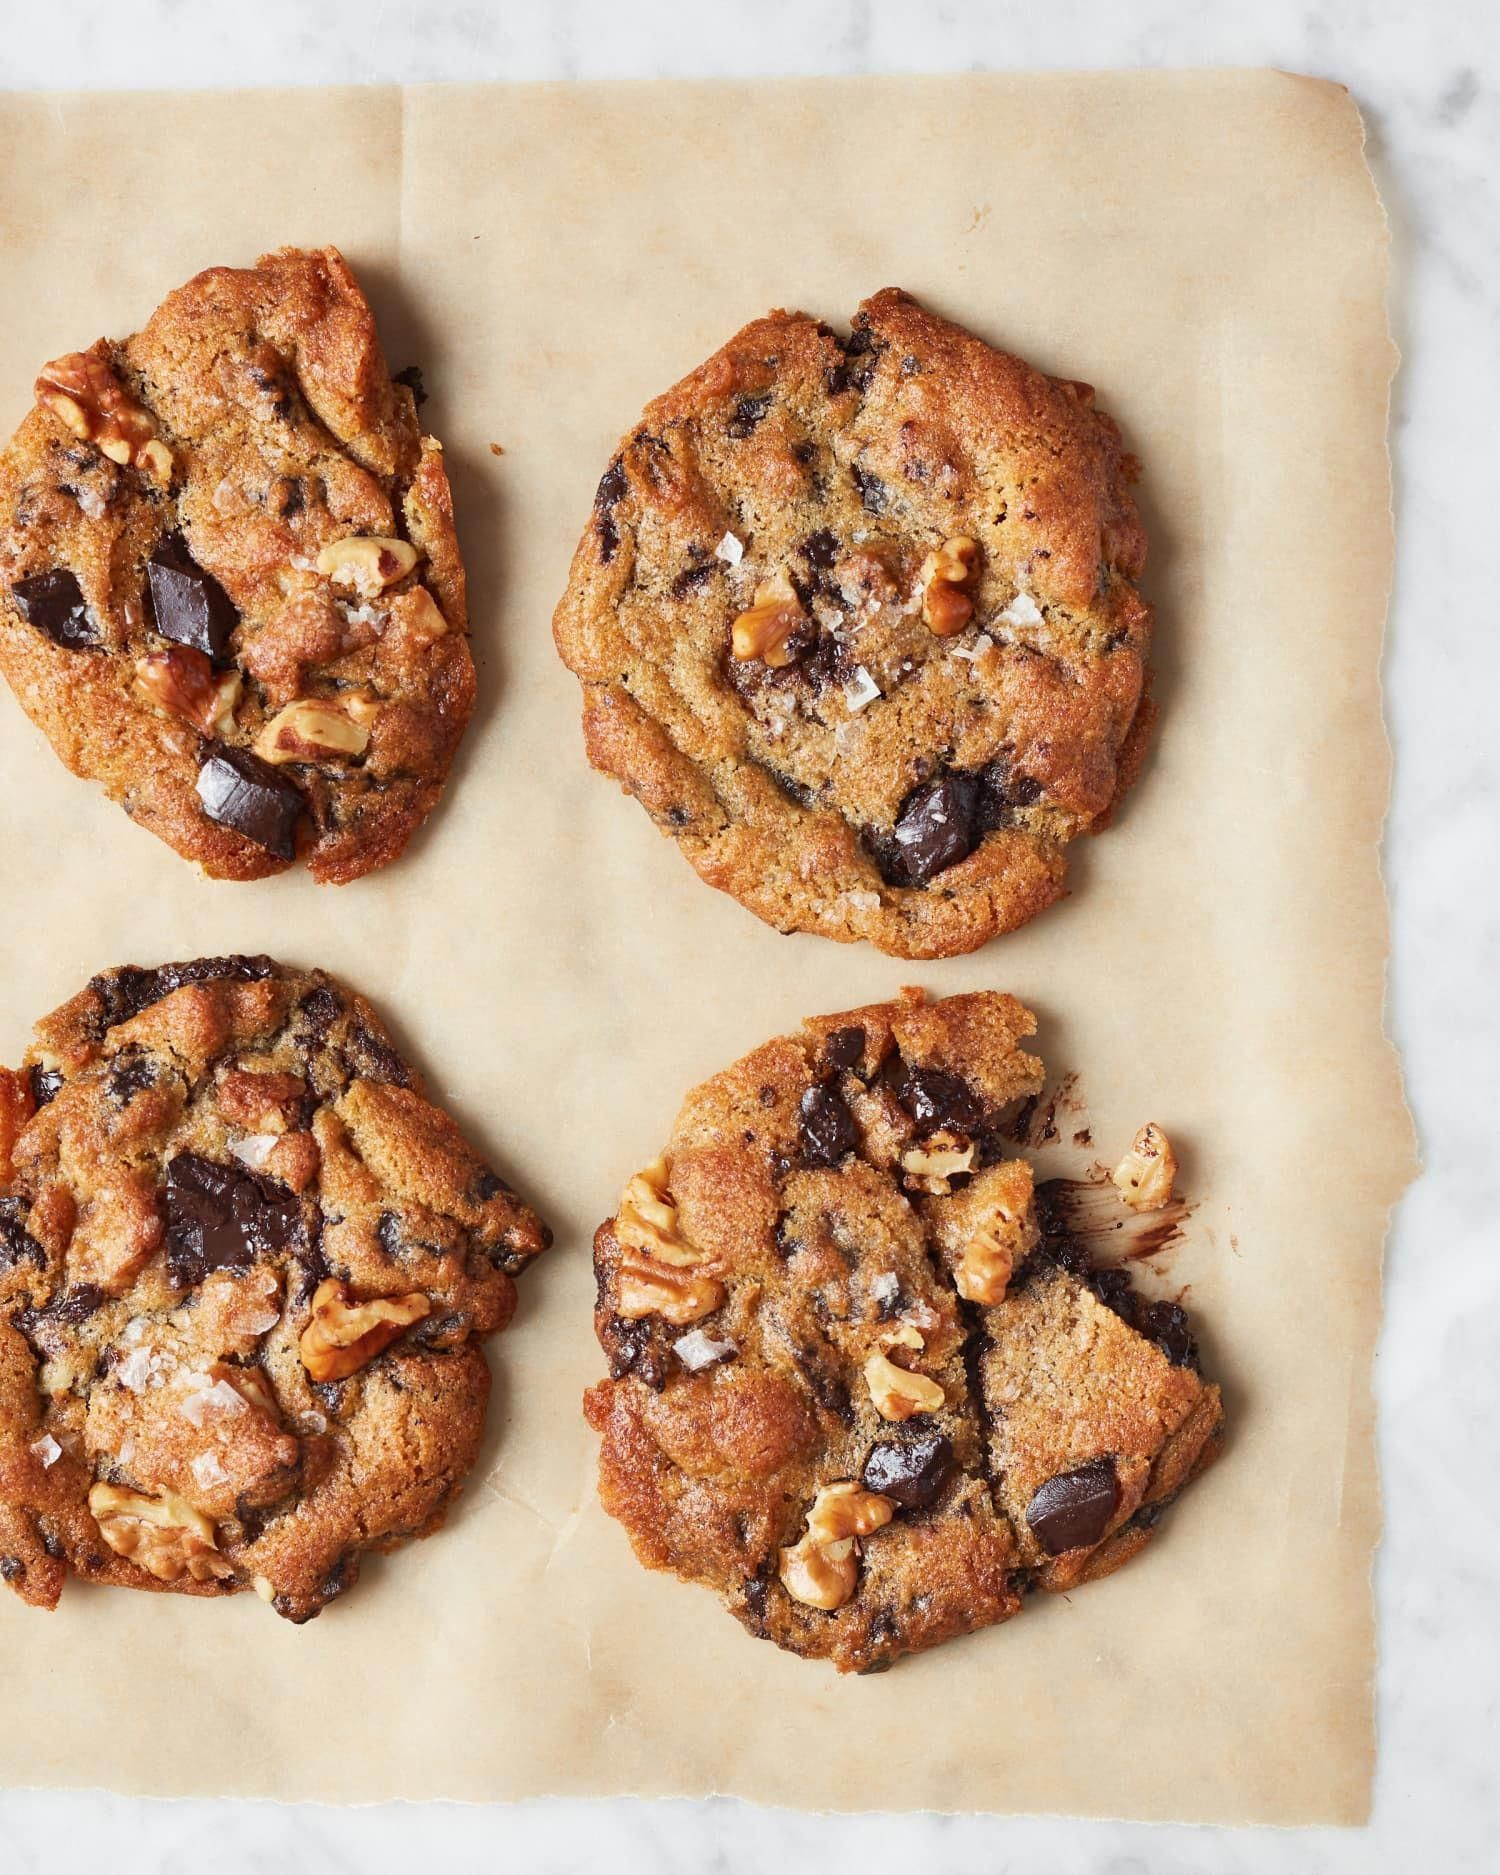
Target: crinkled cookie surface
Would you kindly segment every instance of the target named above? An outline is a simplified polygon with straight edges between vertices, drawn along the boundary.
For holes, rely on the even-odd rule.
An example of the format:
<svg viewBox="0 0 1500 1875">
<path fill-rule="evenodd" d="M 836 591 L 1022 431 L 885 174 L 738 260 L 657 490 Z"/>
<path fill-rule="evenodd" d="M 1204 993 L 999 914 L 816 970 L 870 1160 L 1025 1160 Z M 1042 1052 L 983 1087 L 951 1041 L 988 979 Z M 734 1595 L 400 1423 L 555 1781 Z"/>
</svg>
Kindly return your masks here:
<svg viewBox="0 0 1500 1875">
<path fill-rule="evenodd" d="M 898 1001 L 817 1019 L 760 1048 L 689 1094 L 663 1157 L 632 1180 L 595 1242 L 598 1335 L 611 1367 L 584 1404 L 601 1437 L 600 1496 L 644 1563 L 713 1587 L 748 1630 L 794 1652 L 863 1672 L 1018 1613 L 1029 1588 L 1064 1590 L 1112 1571 L 1146 1544 L 1167 1502 L 1218 1453 L 1223 1418 L 1218 1388 L 1200 1378 L 1196 1345 L 1182 1309 L 1138 1295 L 1123 1269 L 1096 1269 L 1060 1226 L 1048 1196 L 1009 1141 L 1017 1109 L 1042 1086 L 1041 1064 L 1019 1046 L 1035 1021 L 1012 997 L 982 992 L 931 1003 L 909 991 Z"/>
<path fill-rule="evenodd" d="M 805 314 L 777 312 L 753 323 L 646 411 L 606 471 L 553 625 L 560 654 L 582 682 L 589 760 L 635 796 L 705 878 L 782 931 L 806 930 L 913 958 L 964 953 L 1031 918 L 1063 894 L 1067 842 L 1104 825 L 1140 765 L 1153 717 L 1146 690 L 1151 614 L 1136 589 L 1146 542 L 1128 487 L 1137 470 L 1088 385 L 1049 378 L 888 288 L 862 305 L 847 341 Z"/>
<path fill-rule="evenodd" d="M 344 883 L 396 858 L 438 799 L 474 703 L 464 584 L 441 445 L 420 433 L 412 390 L 388 374 L 369 305 L 342 256 L 284 248 L 246 269 L 210 268 L 171 294 L 136 336 L 53 359 L 37 378 L 35 404 L 0 459 L 0 667 L 24 709 L 72 772 L 98 781 L 132 818 L 217 878 L 256 879 L 303 860 L 317 880 Z"/>
<path fill-rule="evenodd" d="M 253 1587 L 284 1616 L 302 1622 L 355 1583 L 362 1556 L 436 1529 L 476 1458 L 490 1384 L 481 1341 L 508 1325 L 516 1303 L 515 1277 L 550 1241 L 550 1233 L 430 1101 L 368 1002 L 323 972 L 290 970 L 265 957 L 227 957 L 106 972 L 41 1024 L 20 1070 L 0 1070 L 0 1577 L 31 1604 L 55 1606 L 69 1570 L 91 1581 L 207 1595 Z"/>
</svg>

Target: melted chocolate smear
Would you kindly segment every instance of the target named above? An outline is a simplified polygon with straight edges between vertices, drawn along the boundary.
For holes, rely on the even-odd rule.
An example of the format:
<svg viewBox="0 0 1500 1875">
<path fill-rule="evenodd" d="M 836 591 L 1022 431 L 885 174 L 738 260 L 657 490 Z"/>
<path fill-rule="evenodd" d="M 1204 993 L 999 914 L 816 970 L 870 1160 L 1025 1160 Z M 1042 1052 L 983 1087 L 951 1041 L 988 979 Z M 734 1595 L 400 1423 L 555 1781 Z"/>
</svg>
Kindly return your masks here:
<svg viewBox="0 0 1500 1875">
<path fill-rule="evenodd" d="M 45 1267 L 45 1255 L 40 1246 L 25 1227 L 25 1221 L 29 1215 L 29 1208 L 22 1199 L 14 1197 L 0 1198 L 0 1268 L 12 1267 L 24 1259 L 41 1268 Z"/>
<path fill-rule="evenodd" d="M 619 535 L 613 516 L 613 509 L 626 494 L 627 484 L 622 457 L 616 457 L 599 482 L 594 503 L 601 561 L 607 564 L 612 560 L 619 544 Z"/>
<path fill-rule="evenodd" d="M 937 1501 L 955 1469 L 955 1457 L 951 1441 L 943 1434 L 933 1433 L 906 1440 L 886 1440 L 873 1445 L 861 1473 L 865 1488 L 889 1497 L 906 1509 L 927 1510 Z"/>
<path fill-rule="evenodd" d="M 167 1166 L 165 1204 L 167 1219 L 166 1252 L 169 1275 L 178 1288 L 196 1285 L 215 1269 L 248 1267 L 261 1256 L 303 1247 L 304 1234 L 300 1202 L 286 1186 L 238 1166 L 225 1165 L 186 1151 L 175 1155 Z"/>
<path fill-rule="evenodd" d="M 11 586 L 11 593 L 24 620 L 63 648 L 74 651 L 95 649 L 100 645 L 101 636 L 84 599 L 78 580 L 69 568 L 58 568 L 18 581 Z"/>
<path fill-rule="evenodd" d="M 162 636 L 205 653 L 215 664 L 224 665 L 232 636 L 241 619 L 237 609 L 218 581 L 194 561 L 181 534 L 174 532 L 161 539 L 146 565 L 148 589 L 155 630 Z"/>
<path fill-rule="evenodd" d="M 1118 1504 L 1119 1488 L 1113 1461 L 1105 1457 L 1046 1481 L 1035 1493 L 1026 1509 L 1026 1520 L 1040 1545 L 1050 1555 L 1059 1555 L 1070 1550 L 1091 1546 L 1101 1539 Z"/>
<path fill-rule="evenodd" d="M 281 859 L 295 859 L 295 829 L 308 803 L 299 789 L 274 768 L 247 750 L 215 744 L 198 772 L 197 793 L 207 818 L 237 833 Z"/>
<path fill-rule="evenodd" d="M 279 966 L 266 955 L 231 955 L 164 964 L 153 968 L 126 966 L 94 977 L 88 987 L 103 1004 L 99 1033 L 131 1018 L 185 985 L 223 980 L 247 982 L 266 979 L 275 975 Z"/>
<path fill-rule="evenodd" d="M 859 1133 L 852 1114 L 842 1095 L 832 1083 L 823 1083 L 806 1089 L 800 1101 L 800 1143 L 804 1163 L 816 1167 L 834 1167 L 859 1146 Z"/>
</svg>

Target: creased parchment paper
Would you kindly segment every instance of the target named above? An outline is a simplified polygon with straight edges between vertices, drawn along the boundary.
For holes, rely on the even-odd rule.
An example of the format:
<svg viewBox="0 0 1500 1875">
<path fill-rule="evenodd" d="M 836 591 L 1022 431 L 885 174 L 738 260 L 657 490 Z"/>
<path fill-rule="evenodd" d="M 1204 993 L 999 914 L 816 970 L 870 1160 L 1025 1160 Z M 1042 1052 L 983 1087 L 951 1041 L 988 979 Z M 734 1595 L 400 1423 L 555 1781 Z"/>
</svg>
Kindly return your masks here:
<svg viewBox="0 0 1500 1875">
<path fill-rule="evenodd" d="M 224 1603 L 71 1588 L 50 1618 L 0 1595 L 0 1774 L 7 1782 L 346 1799 L 729 1792 L 799 1806 L 1063 1811 L 1226 1821 L 1358 1820 L 1366 1811 L 1373 1746 L 1370 1562 L 1379 1522 L 1369 1383 L 1386 1212 L 1413 1168 L 1410 1131 L 1380 1019 L 1387 920 L 1376 856 L 1388 777 L 1377 673 L 1388 572 L 1386 237 L 1352 102 L 1340 88 L 1266 73 L 3 99 L 0 418 L 19 422 L 41 360 L 137 326 L 171 285 L 284 242 L 339 244 L 373 293 L 393 368 L 419 362 L 432 395 L 423 417 L 447 445 L 469 571 L 482 700 L 449 799 L 402 864 L 353 887 L 209 884 L 58 764 L 7 694 L 0 698 L 1 1059 L 19 1055 L 32 1023 L 105 965 L 259 948 L 346 974 L 386 1010 L 441 1097 L 554 1223 L 558 1245 L 526 1278 L 518 1324 L 492 1348 L 498 1381 L 483 1464 L 445 1533 L 368 1570 L 355 1594 L 300 1631 L 248 1596 Z M 1231 1414 L 1228 1452 L 1122 1574 L 881 1676 L 847 1681 L 748 1638 L 707 1593 L 644 1573 L 596 1504 L 579 1394 L 601 1366 L 590 1327 L 589 1237 L 628 1174 L 654 1154 L 688 1085 L 801 1018 L 896 991 L 1007 987 L 1038 1008 L 1049 1066 L 1081 1069 L 1102 1153 L 1153 1117 L 1178 1141 L 1198 1214 L 1169 1286 L 1186 1286 Z M 581 754 L 576 685 L 553 656 L 548 619 L 611 446 L 646 401 L 766 307 L 796 305 L 835 321 L 894 283 L 1053 371 L 1090 380 L 1144 462 L 1163 722 L 1157 751 L 1115 831 L 1075 850 L 1072 899 L 971 959 L 922 967 L 771 930 L 707 887 Z"/>
</svg>

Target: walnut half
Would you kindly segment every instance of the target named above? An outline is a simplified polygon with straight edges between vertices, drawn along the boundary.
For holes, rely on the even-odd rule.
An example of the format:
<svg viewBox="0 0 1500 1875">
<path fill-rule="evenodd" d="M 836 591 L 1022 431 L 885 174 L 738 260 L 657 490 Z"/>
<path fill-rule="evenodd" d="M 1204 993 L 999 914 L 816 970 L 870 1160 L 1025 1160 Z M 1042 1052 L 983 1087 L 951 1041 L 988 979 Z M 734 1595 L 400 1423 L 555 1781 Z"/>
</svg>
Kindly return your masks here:
<svg viewBox="0 0 1500 1875">
<path fill-rule="evenodd" d="M 89 1490 L 88 1506 L 108 1547 L 163 1582 L 176 1582 L 186 1573 L 196 1581 L 232 1578 L 234 1567 L 217 1553 L 217 1535 L 213 1521 L 184 1500 L 168 1492 L 156 1498 L 99 1481 Z"/>
<path fill-rule="evenodd" d="M 35 382 L 35 397 L 75 435 L 96 445 L 112 462 L 142 468 L 157 481 L 169 480 L 173 463 L 170 450 L 156 437 L 156 425 L 150 413 L 130 398 L 108 362 L 96 352 L 74 352 L 45 364 Z"/>
<path fill-rule="evenodd" d="M 397 1298 L 376 1298 L 360 1304 L 353 1301 L 346 1284 L 330 1277 L 319 1284 L 313 1296 L 311 1319 L 299 1338 L 299 1353 L 303 1366 L 315 1382 L 344 1379 L 360 1369 L 411 1326 L 431 1313 L 431 1299 L 421 1291 Z"/>
<path fill-rule="evenodd" d="M 779 1576 L 789 1596 L 804 1605 L 831 1612 L 844 1605 L 854 1593 L 858 1577 L 858 1538 L 870 1535 L 890 1522 L 895 1511 L 892 1499 L 867 1491 L 853 1481 L 839 1481 L 821 1488 L 809 1512 L 804 1535 L 795 1546 L 780 1550 Z"/>
<path fill-rule="evenodd" d="M 613 1230 L 620 1247 L 616 1310 L 625 1319 L 639 1319 L 656 1313 L 675 1326 L 686 1326 L 719 1308 L 725 1297 L 724 1287 L 706 1268 L 710 1260 L 680 1233 L 677 1208 L 669 1193 L 666 1160 L 660 1156 L 629 1181 L 621 1198 Z"/>
<path fill-rule="evenodd" d="M 785 567 L 757 586 L 752 606 L 734 620 L 732 631 L 732 654 L 737 661 L 760 660 L 771 668 L 783 668 L 792 663 L 795 654 L 789 642 L 798 627 L 806 622 L 807 615 Z"/>
</svg>

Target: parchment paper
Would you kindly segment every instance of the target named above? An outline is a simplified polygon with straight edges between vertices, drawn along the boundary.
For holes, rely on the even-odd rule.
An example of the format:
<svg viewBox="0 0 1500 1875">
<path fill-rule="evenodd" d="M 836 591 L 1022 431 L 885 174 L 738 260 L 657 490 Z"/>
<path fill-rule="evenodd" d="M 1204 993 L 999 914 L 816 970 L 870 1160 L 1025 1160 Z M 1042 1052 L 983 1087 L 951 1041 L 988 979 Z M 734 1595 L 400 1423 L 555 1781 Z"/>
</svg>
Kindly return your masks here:
<svg viewBox="0 0 1500 1875">
<path fill-rule="evenodd" d="M 357 886 L 211 885 L 60 767 L 6 693 L 0 700 L 1 1059 L 18 1055 L 32 1022 L 108 964 L 261 948 L 347 974 L 389 1013 L 443 1099 L 554 1222 L 558 1245 L 525 1281 L 518 1325 L 493 1347 L 498 1383 L 484 1463 L 446 1533 L 369 1570 L 357 1593 L 299 1631 L 261 1606 L 70 1589 L 51 1618 L 0 1596 L 0 1774 L 11 1782 L 349 1799 L 723 1791 L 807 1807 L 1040 1809 L 1213 1820 L 1357 1820 L 1366 1812 L 1372 1751 L 1370 1560 L 1379 1522 L 1369 1382 L 1385 1218 L 1413 1166 L 1395 1059 L 1380 1029 L 1387 919 L 1376 859 L 1389 770 L 1377 679 L 1388 562 L 1386 238 L 1353 104 L 1340 88 L 1264 73 L 3 99 L 0 414 L 18 422 L 38 363 L 67 347 L 134 330 L 170 285 L 284 242 L 340 244 L 373 293 L 393 367 L 420 363 L 455 480 L 483 695 L 450 798 L 402 864 Z M 1113 1154 L 1148 1116 L 1180 1143 L 1198 1216 L 1170 1282 L 1186 1286 L 1232 1417 L 1228 1453 L 1121 1575 L 881 1677 L 848 1681 L 747 1638 L 708 1593 L 643 1573 L 597 1507 L 579 1394 L 601 1365 L 590 1330 L 589 1236 L 629 1173 L 656 1151 L 686 1087 L 799 1018 L 895 991 L 1004 986 L 1038 1007 L 1050 1066 L 1083 1069 L 1100 1149 Z M 576 686 L 553 657 L 548 619 L 610 447 L 644 403 L 756 313 L 784 303 L 840 321 L 881 285 L 898 284 L 1051 370 L 1091 380 L 1144 461 L 1163 720 L 1158 750 L 1115 831 L 1074 851 L 1072 900 L 969 960 L 921 967 L 770 930 L 706 886 L 581 754 Z"/>
</svg>

